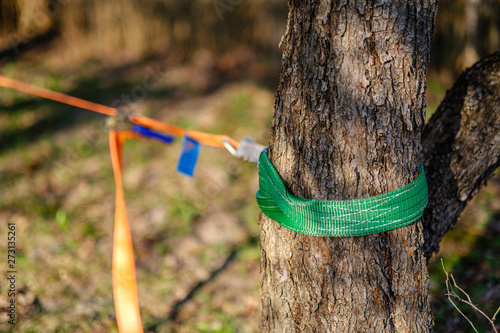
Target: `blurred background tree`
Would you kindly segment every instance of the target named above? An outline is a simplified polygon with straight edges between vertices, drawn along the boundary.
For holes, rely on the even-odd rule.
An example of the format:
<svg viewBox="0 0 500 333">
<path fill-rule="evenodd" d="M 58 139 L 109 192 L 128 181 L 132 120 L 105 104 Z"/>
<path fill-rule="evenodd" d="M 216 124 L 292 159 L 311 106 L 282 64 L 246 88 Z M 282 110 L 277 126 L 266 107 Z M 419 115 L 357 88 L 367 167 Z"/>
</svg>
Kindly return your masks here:
<svg viewBox="0 0 500 333">
<path fill-rule="evenodd" d="M 451 80 L 468 67 L 475 63 L 479 58 L 500 49 L 500 2 L 495 0 L 444 0 L 439 2 L 439 7 L 436 22 L 436 27 L 431 59 L 431 71 L 441 73 L 447 81 Z"/>
<path fill-rule="evenodd" d="M 0 4 L 1 22 L 0 49 L 4 52 L 18 45 L 24 47 L 44 36 L 58 44 L 50 47 L 62 57 L 74 61 L 93 58 L 117 64 L 163 54 L 173 55 L 180 60 L 190 59 L 202 50 L 208 51 L 214 56 L 220 56 L 228 52 L 245 49 L 264 56 L 279 56 L 279 51 L 277 47 L 284 30 L 287 12 L 286 0 L 253 1 L 235 0 L 154 0 L 146 2 L 137 0 L 112 0 L 103 2 L 95 0 L 2 0 Z M 500 2 L 495 0 L 441 0 L 439 6 L 431 64 L 431 73 L 439 73 L 445 80 L 450 80 L 483 56 L 500 48 Z"/>
<path fill-rule="evenodd" d="M 19 19 L 18 11 L 17 2 L 2 0 L 0 3 L 0 18 L 1 18 L 0 22 L 2 23 L 0 29 L 1 33 L 16 31 L 18 26 L 18 17 Z"/>
<path fill-rule="evenodd" d="M 286 2 L 276 0 L 267 1 L 207 0 L 186 1 L 178 0 L 154 0 L 146 2 L 137 0 L 120 1 L 112 0 L 104 2 L 93 0 L 88 1 L 78 0 L 1 0 L 2 22 L 1 48 L 5 51 L 21 40 L 23 45 L 27 47 L 31 41 L 50 33 L 50 40 L 58 43 L 57 52 L 63 57 L 67 57 L 73 60 L 95 58 L 117 64 L 149 57 L 158 54 L 175 54 L 176 58 L 183 60 L 189 59 L 194 56 L 201 50 L 207 50 L 214 55 L 221 55 L 227 52 L 245 48 L 257 52 L 277 54 L 277 46 L 282 34 L 287 13 Z"/>
</svg>

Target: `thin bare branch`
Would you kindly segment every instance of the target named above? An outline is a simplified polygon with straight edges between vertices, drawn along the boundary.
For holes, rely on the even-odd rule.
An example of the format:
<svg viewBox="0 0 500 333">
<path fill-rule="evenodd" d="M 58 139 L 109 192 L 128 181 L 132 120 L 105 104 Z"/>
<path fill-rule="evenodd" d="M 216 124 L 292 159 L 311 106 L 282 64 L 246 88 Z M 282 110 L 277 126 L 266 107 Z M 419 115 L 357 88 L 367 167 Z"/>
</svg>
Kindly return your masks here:
<svg viewBox="0 0 500 333">
<path fill-rule="evenodd" d="M 453 282 L 454 287 L 455 287 L 459 290 L 467 297 L 468 301 L 468 303 L 472 304 L 472 301 L 469 296 L 463 289 L 458 286 L 455 280 L 453 275 L 451 273 L 450 275 Z"/>
<path fill-rule="evenodd" d="M 493 321 L 495 321 L 496 317 L 500 310 L 500 306 L 496 311 L 492 318 Z"/>
<path fill-rule="evenodd" d="M 474 326 L 471 320 L 462 312 L 452 300 L 451 297 L 455 298 L 459 301 L 468 305 L 481 314 L 486 318 L 491 325 L 495 333 L 498 333 L 494 323 L 496 316 L 500 310 L 499 307 L 492 318 L 488 317 L 485 313 L 472 303 L 470 296 L 461 288 L 457 284 L 452 274 L 448 274 L 444 266 L 443 258 L 441 262 L 443 270 L 446 275 L 446 287 L 447 291 L 446 295 L 451 303 L 455 308 L 470 324 L 473 328 L 475 332 L 478 332 Z M 466 296 L 467 300 L 464 299 L 454 292 L 453 288 L 454 287 L 456 288 Z M 449 282 L 450 276 L 453 283 L 453 287 L 452 288 Z"/>
<path fill-rule="evenodd" d="M 474 331 L 478 333 L 478 332 L 471 320 L 463 313 L 453 301 L 450 296 L 453 296 L 459 298 L 453 291 L 450 287 L 449 282 L 449 275 L 444 266 L 444 263 L 442 258 L 441 260 L 442 266 L 444 271 L 446 275 L 446 286 L 448 299 L 450 302 L 454 307 L 470 324 L 474 330 Z"/>
</svg>

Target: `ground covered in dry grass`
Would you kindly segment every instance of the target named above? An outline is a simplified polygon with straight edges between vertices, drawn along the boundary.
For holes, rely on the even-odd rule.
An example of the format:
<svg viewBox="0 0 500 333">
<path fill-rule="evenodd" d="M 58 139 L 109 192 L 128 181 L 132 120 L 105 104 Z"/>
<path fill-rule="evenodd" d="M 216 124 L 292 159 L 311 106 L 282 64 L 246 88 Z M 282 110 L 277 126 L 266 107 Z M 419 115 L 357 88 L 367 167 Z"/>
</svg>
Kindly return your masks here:
<svg viewBox="0 0 500 333">
<path fill-rule="evenodd" d="M 7 222 L 15 223 L 17 254 L 17 324 L 15 328 L 7 324 L 7 312 L 0 313 L 0 331 L 25 332 L 116 332 L 111 281 L 111 262 L 114 202 L 114 183 L 103 116 L 0 88 L 0 224 L 2 268 L 5 272 Z M 124 184 L 135 249 L 141 309 L 145 328 L 153 332 L 257 332 L 260 312 L 259 281 L 258 209 L 254 197 L 258 182 L 256 166 L 233 158 L 223 150 L 203 146 L 194 178 L 188 178 L 175 172 L 180 149 L 180 139 L 172 146 L 151 142 L 127 142 L 124 151 Z M 162 59 L 154 59 L 112 68 L 90 61 L 77 68 L 52 65 L 35 64 L 29 56 L 0 65 L 3 74 L 94 101 L 127 109 L 187 128 L 229 135 L 238 140 L 247 135 L 266 145 L 272 116 L 274 82 L 268 79 L 274 65 L 242 55 L 220 61 L 211 58 L 209 54 L 199 53 L 192 61 L 181 65 Z M 443 242 L 441 252 L 431 263 L 432 292 L 434 299 L 437 332 L 472 332 L 444 296 L 444 274 L 437 259 L 443 257 L 447 268 L 478 305 L 491 315 L 500 303 L 500 178 L 494 178 L 468 208 L 456 228 Z M 488 325 L 477 316 L 467 311 L 482 333 L 488 331 Z M 7 304 L 8 297 L 2 280 L 0 297 L 2 312 Z M 430 101 L 442 98 L 442 89 L 431 90 Z"/>
</svg>

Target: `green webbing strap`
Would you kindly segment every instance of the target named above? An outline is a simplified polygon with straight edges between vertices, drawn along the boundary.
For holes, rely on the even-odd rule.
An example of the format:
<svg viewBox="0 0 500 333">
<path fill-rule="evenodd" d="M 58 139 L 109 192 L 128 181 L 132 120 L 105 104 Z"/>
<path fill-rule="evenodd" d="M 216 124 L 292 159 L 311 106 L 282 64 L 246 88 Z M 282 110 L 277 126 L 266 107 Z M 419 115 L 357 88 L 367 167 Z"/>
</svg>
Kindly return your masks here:
<svg viewBox="0 0 500 333">
<path fill-rule="evenodd" d="M 259 160 L 259 189 L 256 195 L 258 204 L 265 215 L 288 229 L 304 234 L 318 236 L 358 236 L 376 233 L 394 229 L 413 223 L 421 217 L 428 201 L 427 184 L 422 164 L 417 178 L 407 185 L 390 192 L 368 198 L 352 200 L 334 201 L 311 200 L 297 197 L 287 191 L 278 173 L 269 159 L 265 149 L 261 154 Z"/>
</svg>

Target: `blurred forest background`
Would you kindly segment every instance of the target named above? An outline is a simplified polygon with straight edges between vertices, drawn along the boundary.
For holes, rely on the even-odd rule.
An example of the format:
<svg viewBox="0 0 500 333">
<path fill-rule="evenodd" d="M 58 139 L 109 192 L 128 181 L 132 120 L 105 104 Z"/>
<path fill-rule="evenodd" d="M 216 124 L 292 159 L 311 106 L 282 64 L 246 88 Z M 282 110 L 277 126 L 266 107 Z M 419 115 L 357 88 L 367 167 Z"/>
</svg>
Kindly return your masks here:
<svg viewBox="0 0 500 333">
<path fill-rule="evenodd" d="M 239 140 L 247 135 L 266 145 L 272 116 L 274 90 L 278 83 L 281 55 L 278 45 L 286 25 L 287 5 L 285 0 L 106 0 L 0 0 L 0 74 L 89 100 L 126 109 L 189 128 L 227 134 Z M 7 221 L 17 224 L 17 326 L 7 325 L 7 282 L 0 281 L 0 332 L 116 332 L 111 283 L 111 261 L 114 197 L 114 186 L 103 116 L 0 88 L 0 235 L 7 235 Z M 234 159 L 222 150 L 203 147 L 194 179 L 174 173 L 180 149 L 179 142 L 170 147 L 153 142 L 128 142 L 124 151 L 124 183 L 135 249 L 143 325 L 150 332 L 258 332 L 260 310 L 259 283 L 258 208 L 253 197 L 258 185 L 256 166 Z M 445 298 L 444 275 L 438 259 L 443 258 L 448 271 L 454 274 L 459 285 L 469 292 L 474 302 L 490 316 L 500 305 L 500 178 L 495 176 L 463 213 L 459 224 L 444 238 L 440 253 L 430 262 L 431 284 L 437 332 L 474 332 Z M 428 81 L 428 119 L 461 71 L 483 56 L 500 48 L 500 2 L 496 0 L 440 0 Z M 461 307 L 483 333 L 491 330 L 484 319 L 466 307 Z M 6 258 L 6 236 L 0 237 L 1 254 Z M 0 267 L 6 272 L 5 258 Z"/>
</svg>

